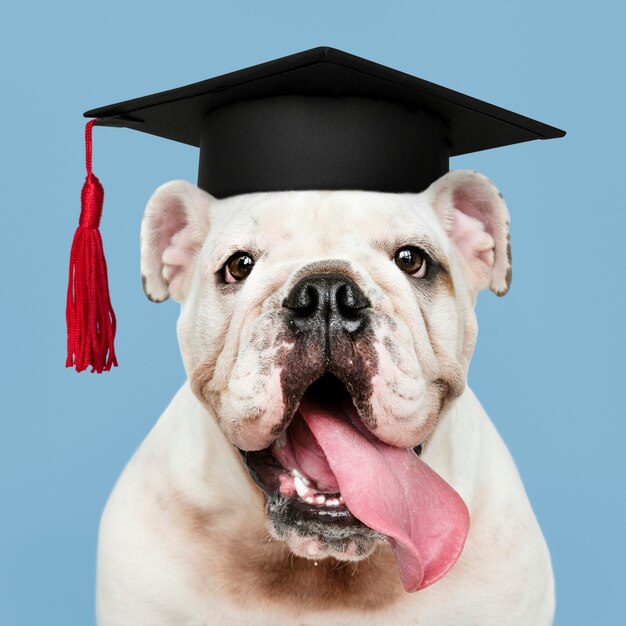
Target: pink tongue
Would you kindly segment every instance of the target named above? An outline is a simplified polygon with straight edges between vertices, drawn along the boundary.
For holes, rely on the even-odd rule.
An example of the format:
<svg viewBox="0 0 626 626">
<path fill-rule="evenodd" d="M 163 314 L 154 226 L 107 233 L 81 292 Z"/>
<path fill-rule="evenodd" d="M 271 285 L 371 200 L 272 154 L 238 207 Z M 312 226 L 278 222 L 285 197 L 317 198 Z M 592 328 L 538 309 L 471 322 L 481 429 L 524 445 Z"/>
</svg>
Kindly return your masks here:
<svg viewBox="0 0 626 626">
<path fill-rule="evenodd" d="M 367 434 L 363 434 L 349 423 L 332 415 L 328 409 L 305 397 L 300 406 L 300 412 L 325 455 L 347 507 L 353 515 L 367 526 L 388 537 L 393 548 L 405 590 L 410 592 L 425 588 L 446 574 L 459 557 L 469 530 L 469 515 L 466 505 L 456 491 L 411 451 L 390 446 Z"/>
</svg>

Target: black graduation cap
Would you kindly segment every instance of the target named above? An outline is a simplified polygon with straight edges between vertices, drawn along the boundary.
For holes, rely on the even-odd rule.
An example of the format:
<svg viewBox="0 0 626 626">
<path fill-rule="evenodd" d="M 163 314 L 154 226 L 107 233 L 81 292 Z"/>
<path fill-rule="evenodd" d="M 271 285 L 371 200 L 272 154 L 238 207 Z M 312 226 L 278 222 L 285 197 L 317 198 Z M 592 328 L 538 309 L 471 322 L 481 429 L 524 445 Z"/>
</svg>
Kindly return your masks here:
<svg viewBox="0 0 626 626">
<path fill-rule="evenodd" d="M 200 147 L 198 185 L 218 198 L 260 191 L 353 189 L 388 192 L 420 192 L 449 170 L 449 157 L 531 140 L 563 137 L 563 131 L 437 85 L 332 48 L 320 47 L 180 88 L 92 110 L 84 114 L 95 119 L 86 124 L 87 177 L 83 188 L 81 217 L 72 246 L 66 312 L 68 333 L 67 366 L 101 372 L 118 364 L 113 346 L 116 322 L 109 298 L 106 265 L 99 228 L 104 191 L 91 169 L 91 136 L 93 124 L 125 127 Z"/>
<path fill-rule="evenodd" d="M 448 89 L 333 48 L 319 47 L 187 86 L 91 110 L 84 116 L 98 118 L 98 125 L 126 127 L 200 147 L 198 185 L 218 198 L 249 192 L 315 189 L 356 189 L 389 192 L 419 192 L 449 170 L 449 157 L 531 140 L 563 137 L 564 131 Z"/>
</svg>

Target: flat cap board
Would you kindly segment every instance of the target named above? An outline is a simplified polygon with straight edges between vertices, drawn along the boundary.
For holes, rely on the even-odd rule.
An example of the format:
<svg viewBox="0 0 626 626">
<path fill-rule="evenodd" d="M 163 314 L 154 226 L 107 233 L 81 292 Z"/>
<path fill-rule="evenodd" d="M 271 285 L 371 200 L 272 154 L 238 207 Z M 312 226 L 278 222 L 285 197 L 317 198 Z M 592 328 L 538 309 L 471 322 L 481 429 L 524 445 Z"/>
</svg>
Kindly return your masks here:
<svg viewBox="0 0 626 626">
<path fill-rule="evenodd" d="M 90 110 L 84 116 L 99 118 L 98 125 L 127 127 L 191 145 L 201 146 L 199 185 L 218 196 L 277 189 L 334 188 L 360 188 L 387 191 L 418 191 L 448 170 L 447 159 L 451 156 L 532 140 L 563 137 L 564 131 L 412 76 L 332 48 L 320 47 L 169 91 Z M 294 144 L 294 128 L 302 128 L 302 142 Z M 387 174 L 377 172 L 383 158 L 388 163 Z M 219 108 L 220 123 L 210 120 Z M 343 112 L 333 113 L 333 103 L 338 103 Z M 361 155 L 354 164 L 349 161 L 356 153 Z M 231 139 L 237 134 L 237 146 Z"/>
</svg>

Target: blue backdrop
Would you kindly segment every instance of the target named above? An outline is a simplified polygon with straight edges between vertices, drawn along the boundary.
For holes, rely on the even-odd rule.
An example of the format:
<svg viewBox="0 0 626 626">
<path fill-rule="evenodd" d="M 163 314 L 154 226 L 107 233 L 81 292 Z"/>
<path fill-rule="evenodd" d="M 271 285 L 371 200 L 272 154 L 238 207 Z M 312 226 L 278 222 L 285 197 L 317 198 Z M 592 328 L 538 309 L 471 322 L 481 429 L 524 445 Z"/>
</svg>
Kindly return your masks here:
<svg viewBox="0 0 626 626">
<path fill-rule="evenodd" d="M 566 139 L 524 144 L 457 158 L 451 167 L 471 167 L 491 176 L 503 192 L 511 209 L 514 277 L 511 293 L 502 299 L 483 293 L 478 304 L 480 335 L 469 381 L 511 449 L 551 549 L 557 579 L 558 626 L 623 624 L 625 499 L 623 365 L 625 351 L 623 258 L 625 217 L 624 160 L 624 7 L 615 2 L 580 3 L 532 0 L 501 2 L 282 2 L 114 2 L 105 3 L 14 3 L 3 11 L 0 42 L 2 73 L 0 172 L 2 196 L 2 396 L 0 447 L 0 624 L 8 626 L 92 625 L 97 524 L 106 498 L 122 468 L 184 378 L 175 337 L 176 304 L 153 305 L 143 296 L 138 269 L 138 232 L 144 204 L 156 186 L 172 178 L 196 179 L 196 149 L 125 130 L 96 128 L 94 168 L 107 190 L 102 232 L 108 257 L 113 302 L 119 319 L 118 350 L 121 367 L 101 376 L 65 371 L 64 310 L 68 253 L 79 210 L 79 194 L 83 179 L 83 110 L 175 87 L 319 45 L 332 45 L 568 130 Z"/>
</svg>

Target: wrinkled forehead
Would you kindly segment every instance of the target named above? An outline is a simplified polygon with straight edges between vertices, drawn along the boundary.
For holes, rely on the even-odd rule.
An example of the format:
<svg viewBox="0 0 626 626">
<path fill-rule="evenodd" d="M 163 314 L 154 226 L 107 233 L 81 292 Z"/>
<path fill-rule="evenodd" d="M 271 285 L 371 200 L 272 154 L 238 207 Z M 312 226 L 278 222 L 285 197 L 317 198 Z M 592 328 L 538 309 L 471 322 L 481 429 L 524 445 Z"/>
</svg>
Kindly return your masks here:
<svg viewBox="0 0 626 626">
<path fill-rule="evenodd" d="M 424 194 L 397 194 L 355 191 L 295 191 L 241 195 L 219 201 L 212 205 L 211 232 L 219 241 L 245 244 L 245 239 L 262 248 L 271 247 L 273 252 L 293 250 L 303 253 L 313 248 L 318 255 L 331 254 L 356 246 L 377 248 L 395 243 L 429 243 L 445 252 L 447 239 L 441 225 Z"/>
</svg>

